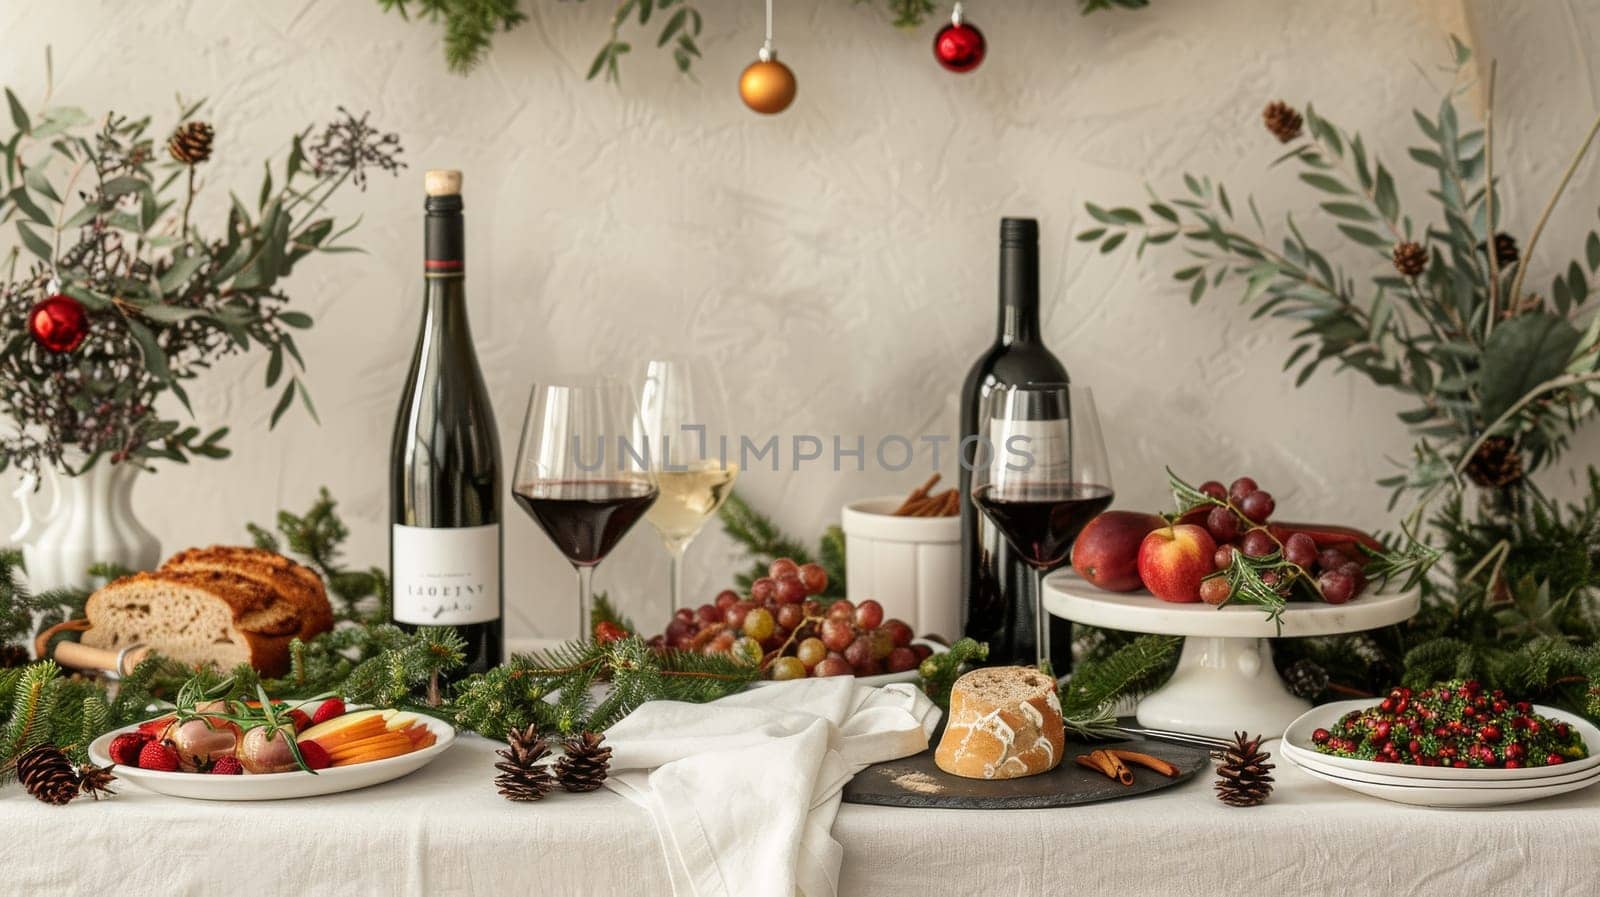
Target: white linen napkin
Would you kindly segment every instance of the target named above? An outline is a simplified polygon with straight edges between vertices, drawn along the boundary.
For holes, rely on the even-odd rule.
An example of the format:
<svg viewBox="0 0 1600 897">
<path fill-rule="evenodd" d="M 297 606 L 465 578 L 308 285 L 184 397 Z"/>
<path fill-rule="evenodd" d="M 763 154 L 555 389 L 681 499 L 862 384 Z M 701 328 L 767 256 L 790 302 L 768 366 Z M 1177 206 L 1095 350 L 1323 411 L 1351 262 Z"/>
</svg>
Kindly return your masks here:
<svg viewBox="0 0 1600 897">
<path fill-rule="evenodd" d="M 843 850 L 830 834 L 845 782 L 864 767 L 924 751 L 941 711 L 915 685 L 862 686 L 848 676 L 790 681 L 752 689 L 706 704 L 660 701 L 644 704 L 605 733 L 613 752 L 605 785 L 647 809 L 653 818 L 676 897 L 835 897 Z"/>
</svg>

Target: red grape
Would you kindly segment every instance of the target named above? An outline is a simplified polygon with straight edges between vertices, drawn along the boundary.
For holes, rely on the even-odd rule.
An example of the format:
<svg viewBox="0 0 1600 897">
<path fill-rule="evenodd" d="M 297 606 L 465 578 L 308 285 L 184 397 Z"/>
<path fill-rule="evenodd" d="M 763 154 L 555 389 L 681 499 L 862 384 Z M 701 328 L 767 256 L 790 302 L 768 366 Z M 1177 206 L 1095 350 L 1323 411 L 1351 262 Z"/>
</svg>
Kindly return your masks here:
<svg viewBox="0 0 1600 897">
<path fill-rule="evenodd" d="M 780 579 L 786 575 L 797 575 L 799 570 L 799 566 L 794 560 L 787 558 L 778 558 L 772 562 L 769 568 L 769 576 L 774 579 Z"/>
<path fill-rule="evenodd" d="M 1287 538 L 1284 543 L 1284 553 L 1285 559 L 1305 569 L 1310 569 L 1314 563 L 1318 555 L 1314 540 L 1309 535 L 1302 533 L 1294 533 Z"/>
<path fill-rule="evenodd" d="M 724 590 L 717 595 L 715 602 L 715 606 L 720 610 L 724 611 L 733 604 L 740 600 L 740 595 L 732 590 Z"/>
<path fill-rule="evenodd" d="M 1253 529 L 1245 534 L 1239 546 L 1245 555 L 1255 558 L 1265 557 L 1274 553 L 1277 547 L 1268 533 L 1260 529 Z"/>
<path fill-rule="evenodd" d="M 715 606 L 711 604 L 703 604 L 696 610 L 695 617 L 696 621 L 703 626 L 712 624 L 722 619 L 723 613 Z"/>
<path fill-rule="evenodd" d="M 1250 493 L 1241 500 L 1239 504 L 1240 511 L 1251 520 L 1257 523 L 1265 522 L 1271 515 L 1275 509 L 1275 501 L 1269 492 L 1259 490 Z"/>
<path fill-rule="evenodd" d="M 686 607 L 676 610 L 674 615 L 676 619 L 682 620 L 686 623 L 692 623 L 694 620 L 694 609 Z"/>
<path fill-rule="evenodd" d="M 757 601 L 765 601 L 776 593 L 776 581 L 770 577 L 762 577 L 753 581 L 751 585 L 751 598 Z"/>
<path fill-rule="evenodd" d="M 808 599 L 800 604 L 806 617 L 820 617 L 823 613 L 822 603 L 814 599 Z"/>
<path fill-rule="evenodd" d="M 853 671 L 855 675 L 864 677 L 869 676 L 879 675 L 883 673 L 883 665 L 881 661 L 874 659 L 870 659 L 865 663 L 854 666 Z"/>
<path fill-rule="evenodd" d="M 1231 595 L 1231 588 L 1225 576 L 1212 576 L 1202 580 L 1200 586 L 1200 594 L 1201 600 L 1210 605 L 1217 606 L 1226 602 Z"/>
<path fill-rule="evenodd" d="M 909 645 L 914 636 L 912 628 L 902 620 L 896 619 L 889 619 L 882 624 L 881 629 L 889 636 L 896 647 L 903 647 Z"/>
<path fill-rule="evenodd" d="M 1318 564 L 1324 570 L 1336 570 L 1351 559 L 1344 552 L 1334 548 L 1326 548 L 1319 553 Z"/>
<path fill-rule="evenodd" d="M 742 628 L 746 635 L 759 641 L 769 638 L 774 632 L 775 622 L 771 613 L 764 608 L 754 608 L 748 612 L 743 621 Z"/>
<path fill-rule="evenodd" d="M 769 668 L 772 679 L 779 681 L 792 680 L 806 677 L 808 671 L 801 661 L 794 657 L 778 657 Z"/>
<path fill-rule="evenodd" d="M 1212 480 L 1202 483 L 1198 488 L 1200 492 L 1216 500 L 1225 500 L 1228 495 L 1227 489 L 1220 482 Z"/>
<path fill-rule="evenodd" d="M 1213 560 L 1215 568 L 1222 571 L 1232 564 L 1235 548 L 1231 545 L 1220 545 L 1214 553 Z"/>
<path fill-rule="evenodd" d="M 854 667 L 858 667 L 874 659 L 872 641 L 870 637 L 863 635 L 853 640 L 844 651 L 844 658 Z"/>
<path fill-rule="evenodd" d="M 817 664 L 813 669 L 813 675 L 817 677 L 828 677 L 844 675 L 852 674 L 852 666 L 842 658 L 837 658 L 829 656 Z"/>
<path fill-rule="evenodd" d="M 874 629 L 882 624 L 884 617 L 884 612 L 881 604 L 874 599 L 867 599 L 857 606 L 855 612 L 855 623 L 863 629 Z"/>
<path fill-rule="evenodd" d="M 712 638 L 703 648 L 703 652 L 708 654 L 719 653 L 725 653 L 731 650 L 736 640 L 733 632 L 724 630 Z"/>
<path fill-rule="evenodd" d="M 1228 492 L 1230 499 L 1236 504 L 1240 503 L 1247 496 L 1257 491 L 1259 487 L 1253 478 L 1246 476 L 1234 480 L 1230 486 Z"/>
<path fill-rule="evenodd" d="M 796 604 L 783 604 L 778 606 L 775 616 L 778 626 L 784 630 L 791 631 L 803 623 L 804 615 L 800 606 Z"/>
<path fill-rule="evenodd" d="M 1325 571 L 1318 577 L 1318 583 L 1327 602 L 1331 604 L 1343 604 L 1350 600 L 1356 592 L 1355 580 L 1346 572 L 1342 570 Z"/>
<path fill-rule="evenodd" d="M 807 597 L 807 591 L 798 576 L 787 576 L 778 579 L 776 585 L 776 597 L 779 602 L 786 604 L 799 604 Z"/>
<path fill-rule="evenodd" d="M 1361 564 L 1354 561 L 1347 561 L 1337 569 L 1351 577 L 1354 584 L 1355 592 L 1359 593 L 1366 583 L 1366 578 L 1364 569 Z"/>
<path fill-rule="evenodd" d="M 724 613 L 723 621 L 727 626 L 737 629 L 742 627 L 746 619 L 746 615 L 752 611 L 756 606 L 754 602 L 747 600 L 741 600 L 728 608 Z"/>
<path fill-rule="evenodd" d="M 902 646 L 894 649 L 887 659 L 886 666 L 889 672 L 897 673 L 913 669 L 921 662 L 914 651 L 907 647 Z"/>
<path fill-rule="evenodd" d="M 796 649 L 796 657 L 809 669 L 814 667 L 827 657 L 827 647 L 820 639 L 813 637 L 801 641 Z"/>
<path fill-rule="evenodd" d="M 919 661 L 924 660 L 931 656 L 933 652 L 932 647 L 926 644 L 917 643 L 909 646 L 913 652 L 917 655 Z"/>
<path fill-rule="evenodd" d="M 667 626 L 664 634 L 668 642 L 676 642 L 693 634 L 693 628 L 691 624 L 675 617 Z"/>
<path fill-rule="evenodd" d="M 1239 528 L 1238 518 L 1231 509 L 1223 507 L 1213 507 L 1207 514 L 1205 521 L 1206 528 L 1218 543 L 1230 542 L 1237 536 Z"/>
<path fill-rule="evenodd" d="M 820 638 L 828 648 L 834 651 L 844 651 L 853 641 L 855 636 L 852 628 L 848 622 L 835 618 L 829 618 L 821 623 Z"/>
<path fill-rule="evenodd" d="M 826 590 L 829 580 L 828 574 L 819 564 L 809 563 L 799 567 L 799 577 L 809 595 L 820 594 Z"/>
<path fill-rule="evenodd" d="M 855 608 L 853 604 L 845 599 L 839 599 L 832 603 L 827 609 L 826 616 L 830 619 L 837 619 L 848 621 L 854 616 Z"/>
</svg>

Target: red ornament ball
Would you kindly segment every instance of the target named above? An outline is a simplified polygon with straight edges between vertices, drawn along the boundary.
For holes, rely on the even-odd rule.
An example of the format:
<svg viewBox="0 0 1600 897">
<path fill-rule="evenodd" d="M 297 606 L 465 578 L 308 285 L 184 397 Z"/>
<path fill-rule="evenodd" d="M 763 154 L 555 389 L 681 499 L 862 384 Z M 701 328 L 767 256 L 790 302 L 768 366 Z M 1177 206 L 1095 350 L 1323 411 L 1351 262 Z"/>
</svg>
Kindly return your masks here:
<svg viewBox="0 0 1600 897">
<path fill-rule="evenodd" d="M 936 35 L 933 46 L 935 57 L 944 68 L 953 72 L 964 73 L 977 68 L 984 60 L 986 53 L 986 41 L 981 31 L 973 25 L 963 22 L 953 22 L 940 29 Z"/>
<path fill-rule="evenodd" d="M 87 336 L 89 329 L 88 317 L 85 309 L 79 301 L 64 294 L 54 294 L 36 304 L 29 312 L 27 321 L 30 334 L 37 343 L 50 352 L 59 354 L 71 352 L 78 348 Z"/>
</svg>

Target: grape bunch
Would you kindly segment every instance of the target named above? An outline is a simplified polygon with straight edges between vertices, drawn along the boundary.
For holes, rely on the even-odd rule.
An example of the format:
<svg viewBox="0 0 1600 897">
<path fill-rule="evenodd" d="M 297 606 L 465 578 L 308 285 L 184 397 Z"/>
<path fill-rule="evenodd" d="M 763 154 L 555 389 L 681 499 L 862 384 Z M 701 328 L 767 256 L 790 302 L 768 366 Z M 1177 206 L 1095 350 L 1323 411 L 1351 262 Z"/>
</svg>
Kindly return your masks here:
<svg viewBox="0 0 1600 897">
<path fill-rule="evenodd" d="M 914 670 L 932 651 L 925 645 L 914 645 L 912 627 L 898 619 L 885 619 L 883 606 L 871 598 L 856 604 L 842 598 L 826 604 L 818 598 L 828 586 L 827 572 L 817 564 L 798 564 L 790 558 L 779 558 L 770 565 L 767 576 L 755 579 L 747 597 L 729 589 L 720 592 L 712 603 L 678 610 L 662 634 L 650 639 L 651 646 L 711 654 L 726 653 L 760 664 L 768 679 L 787 680 L 810 676 L 873 675 Z"/>
<path fill-rule="evenodd" d="M 1230 598 L 1233 590 L 1227 572 L 1239 554 L 1271 566 L 1260 574 L 1264 584 L 1287 596 L 1298 581 L 1306 582 L 1315 594 L 1330 604 L 1344 604 L 1359 595 L 1368 583 L 1357 549 L 1332 545 L 1322 548 L 1309 533 L 1288 531 L 1268 525 L 1276 506 L 1273 496 L 1259 487 L 1253 477 L 1238 477 L 1227 488 L 1217 481 L 1207 481 L 1197 488 L 1213 501 L 1190 512 L 1204 517 L 1199 521 L 1218 544 L 1213 560 L 1217 572 L 1201 581 L 1200 596 L 1207 604 L 1220 605 Z"/>
</svg>

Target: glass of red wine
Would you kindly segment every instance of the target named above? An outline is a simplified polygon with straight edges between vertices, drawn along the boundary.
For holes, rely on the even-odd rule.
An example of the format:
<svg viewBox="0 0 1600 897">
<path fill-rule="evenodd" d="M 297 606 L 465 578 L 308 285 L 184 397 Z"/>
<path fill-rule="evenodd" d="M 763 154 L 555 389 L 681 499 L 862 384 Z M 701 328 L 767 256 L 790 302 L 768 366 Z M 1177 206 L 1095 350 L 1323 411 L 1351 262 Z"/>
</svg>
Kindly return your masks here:
<svg viewBox="0 0 1600 897">
<path fill-rule="evenodd" d="M 972 475 L 973 501 L 1035 572 L 1036 577 L 1034 623 L 1037 657 L 1041 667 L 1050 657 L 1048 617 L 1042 604 L 1044 574 L 1068 560 L 1075 537 L 1091 519 L 1110 505 L 1114 494 L 1101 428 L 1091 391 L 1086 387 L 1058 383 L 1000 386 L 992 390 L 980 418 L 980 441 L 975 450 Z"/>
<path fill-rule="evenodd" d="M 594 569 L 655 501 L 659 490 L 649 463 L 649 447 L 632 443 L 639 424 L 637 406 L 631 391 L 618 382 L 607 379 L 580 385 L 537 385 L 533 388 L 522 433 L 513 481 L 513 499 L 531 516 L 578 572 L 580 638 L 592 637 L 590 621 L 591 578 Z"/>
</svg>

